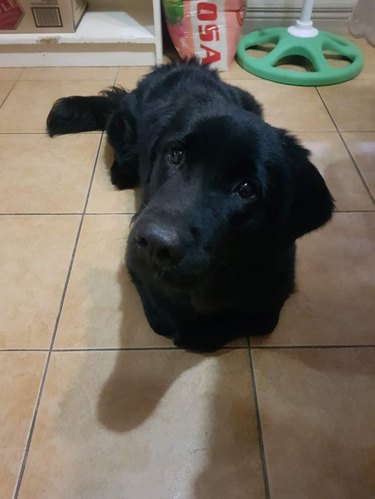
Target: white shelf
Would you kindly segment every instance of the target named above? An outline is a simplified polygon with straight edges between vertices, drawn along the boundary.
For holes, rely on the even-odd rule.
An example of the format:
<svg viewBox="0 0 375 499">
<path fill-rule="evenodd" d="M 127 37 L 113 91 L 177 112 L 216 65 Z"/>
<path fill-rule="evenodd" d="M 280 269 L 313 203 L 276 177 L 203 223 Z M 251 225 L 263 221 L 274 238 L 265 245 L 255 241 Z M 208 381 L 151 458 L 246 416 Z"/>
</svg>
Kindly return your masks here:
<svg viewBox="0 0 375 499">
<path fill-rule="evenodd" d="M 0 44 L 9 45 L 26 45 L 38 43 L 74 44 L 91 43 L 103 43 L 107 44 L 120 43 L 130 43 L 151 44 L 155 43 L 154 27 L 152 19 L 152 13 L 147 16 L 147 12 L 143 12 L 138 13 L 137 18 L 125 12 L 115 11 L 107 12 L 103 11 L 95 12 L 88 11 L 83 17 L 75 33 L 44 33 L 22 34 L 12 34 L 0 35 Z M 141 18 L 145 22 L 141 24 L 137 19 Z"/>
<path fill-rule="evenodd" d="M 85 13 L 75 33 L 0 34 L 0 66 L 18 67 L 47 66 L 105 66 L 150 65 L 162 62 L 162 44 L 160 0 L 138 0 L 134 2 L 127 0 L 113 0 L 100 3 L 92 0 L 92 9 Z"/>
</svg>

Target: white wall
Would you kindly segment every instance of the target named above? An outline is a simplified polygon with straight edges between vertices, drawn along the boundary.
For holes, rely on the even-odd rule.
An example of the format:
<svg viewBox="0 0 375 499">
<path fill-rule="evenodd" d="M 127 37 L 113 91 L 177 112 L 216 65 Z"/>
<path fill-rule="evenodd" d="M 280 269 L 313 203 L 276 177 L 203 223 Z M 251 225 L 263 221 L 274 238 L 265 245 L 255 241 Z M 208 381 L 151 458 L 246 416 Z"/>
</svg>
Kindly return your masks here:
<svg viewBox="0 0 375 499">
<path fill-rule="evenodd" d="M 287 26 L 295 22 L 301 11 L 303 0 L 246 0 L 247 8 L 243 30 L 244 33 L 261 28 L 279 26 Z M 331 31 L 338 34 L 347 34 L 347 29 L 348 19 L 358 0 L 315 0 L 312 17 L 317 29 Z"/>
<path fill-rule="evenodd" d="M 275 8 L 301 8 L 303 0 L 246 0 L 247 7 L 257 7 L 259 8 L 264 7 L 268 9 Z M 335 8 L 341 9 L 345 7 L 352 7 L 358 2 L 355 0 L 315 0 L 314 7 Z"/>
</svg>

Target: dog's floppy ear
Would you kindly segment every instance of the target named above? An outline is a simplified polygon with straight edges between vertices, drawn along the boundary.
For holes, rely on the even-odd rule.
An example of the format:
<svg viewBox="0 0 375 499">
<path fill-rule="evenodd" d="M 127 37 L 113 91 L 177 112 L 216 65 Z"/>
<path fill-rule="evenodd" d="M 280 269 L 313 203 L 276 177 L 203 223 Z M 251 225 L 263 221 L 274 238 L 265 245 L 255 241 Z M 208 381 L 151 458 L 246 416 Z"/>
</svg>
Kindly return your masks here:
<svg viewBox="0 0 375 499">
<path fill-rule="evenodd" d="M 283 234 L 289 240 L 294 240 L 303 235 L 319 227 L 324 224 L 331 218 L 334 206 L 334 201 L 327 187 L 323 178 L 317 169 L 311 162 L 309 158 L 310 154 L 306 149 L 301 146 L 295 138 L 289 135 L 285 131 L 280 131 L 284 153 L 284 160 L 288 168 L 288 177 L 286 193 L 287 197 L 286 201 L 287 205 L 283 227 Z"/>
</svg>

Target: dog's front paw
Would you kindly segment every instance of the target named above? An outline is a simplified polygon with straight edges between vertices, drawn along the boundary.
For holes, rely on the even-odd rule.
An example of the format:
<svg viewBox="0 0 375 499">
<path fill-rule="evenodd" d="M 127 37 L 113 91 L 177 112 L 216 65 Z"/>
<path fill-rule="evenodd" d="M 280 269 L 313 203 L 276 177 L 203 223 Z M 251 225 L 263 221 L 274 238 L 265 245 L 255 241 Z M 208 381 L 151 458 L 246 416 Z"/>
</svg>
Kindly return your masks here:
<svg viewBox="0 0 375 499">
<path fill-rule="evenodd" d="M 192 341 L 188 339 L 184 338 L 175 338 L 173 342 L 176 347 L 189 351 L 196 353 L 212 353 L 221 348 L 226 344 L 219 343 L 221 344 L 215 343 L 216 344 L 211 343 Z"/>
<path fill-rule="evenodd" d="M 46 123 L 47 131 L 50 137 L 54 137 L 56 135 L 64 134 L 70 132 L 70 124 L 72 120 L 72 114 L 75 110 L 74 105 L 71 98 L 61 98 L 54 103 L 52 108 L 49 113 Z"/>
<path fill-rule="evenodd" d="M 190 351 L 198 353 L 211 353 L 216 351 L 225 346 L 226 344 L 234 338 L 228 335 L 216 334 L 212 334 L 205 332 L 197 335 L 195 331 L 191 334 L 185 331 L 182 333 L 180 332 L 175 335 L 173 339 L 175 346 Z"/>
</svg>

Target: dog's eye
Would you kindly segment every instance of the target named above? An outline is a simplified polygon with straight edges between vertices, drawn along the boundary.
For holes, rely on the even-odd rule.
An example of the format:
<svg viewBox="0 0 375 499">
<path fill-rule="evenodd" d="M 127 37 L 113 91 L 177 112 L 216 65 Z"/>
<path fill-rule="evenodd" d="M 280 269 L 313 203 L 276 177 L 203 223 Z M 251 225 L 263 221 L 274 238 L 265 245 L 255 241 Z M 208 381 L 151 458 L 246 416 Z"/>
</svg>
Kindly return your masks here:
<svg viewBox="0 0 375 499">
<path fill-rule="evenodd" d="M 238 185 L 236 191 L 241 197 L 242 198 L 247 200 L 251 202 L 255 202 L 258 198 L 257 192 L 256 188 L 254 184 L 250 182 L 242 182 L 242 183 Z"/>
<path fill-rule="evenodd" d="M 184 157 L 184 150 L 182 146 L 174 146 L 169 149 L 168 156 L 169 161 L 175 166 L 176 166 L 180 165 L 183 161 Z"/>
</svg>

